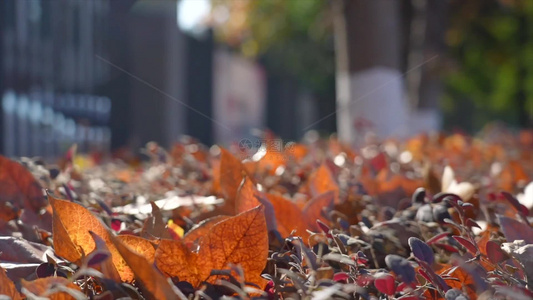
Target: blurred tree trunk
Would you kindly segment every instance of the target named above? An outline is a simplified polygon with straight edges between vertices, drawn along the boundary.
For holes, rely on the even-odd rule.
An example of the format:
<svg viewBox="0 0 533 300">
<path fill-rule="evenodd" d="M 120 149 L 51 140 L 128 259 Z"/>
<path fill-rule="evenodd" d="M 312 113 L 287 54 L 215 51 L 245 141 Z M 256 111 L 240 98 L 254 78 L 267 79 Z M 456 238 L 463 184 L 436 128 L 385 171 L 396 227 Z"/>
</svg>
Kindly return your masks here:
<svg viewBox="0 0 533 300">
<path fill-rule="evenodd" d="M 449 1 L 427 1 L 426 8 L 426 26 L 423 53 L 423 60 L 428 62 L 421 67 L 422 73 L 419 91 L 419 96 L 418 107 L 424 109 L 434 109 L 438 108 L 438 101 L 442 94 L 443 90 L 441 71 L 439 67 L 439 61 L 442 61 L 442 56 L 446 50 L 445 35 L 448 22 L 448 13 Z"/>
<path fill-rule="evenodd" d="M 380 136 L 401 135 L 406 134 L 408 106 L 405 100 L 402 75 L 400 70 L 401 56 L 401 2 L 386 0 L 332 0 L 335 19 L 334 29 L 335 33 L 337 97 L 337 126 L 340 139 L 349 143 L 355 142 L 359 124 L 364 123 L 366 119 L 373 124 L 374 131 Z"/>
<path fill-rule="evenodd" d="M 412 7 L 411 32 L 407 69 L 411 71 L 407 74 L 407 78 L 409 93 L 409 100 L 411 104 L 411 133 L 423 131 L 438 130 L 441 125 L 441 118 L 439 110 L 439 101 L 442 96 L 444 87 L 442 80 L 442 61 L 446 49 L 445 38 L 445 34 L 448 22 L 448 17 L 449 1 L 445 0 L 439 1 L 415 0 L 411 0 Z"/>
</svg>

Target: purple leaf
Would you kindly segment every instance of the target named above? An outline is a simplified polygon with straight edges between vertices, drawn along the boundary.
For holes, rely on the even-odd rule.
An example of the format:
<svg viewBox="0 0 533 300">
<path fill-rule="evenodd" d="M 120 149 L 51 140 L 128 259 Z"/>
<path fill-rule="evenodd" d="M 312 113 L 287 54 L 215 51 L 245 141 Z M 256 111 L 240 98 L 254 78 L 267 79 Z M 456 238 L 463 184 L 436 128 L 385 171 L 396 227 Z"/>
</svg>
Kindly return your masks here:
<svg viewBox="0 0 533 300">
<path fill-rule="evenodd" d="M 434 261 L 434 254 L 431 248 L 425 243 L 421 240 L 415 237 L 411 237 L 408 239 L 408 243 L 414 256 L 418 259 L 424 261 L 430 265 L 432 265 Z"/>
<path fill-rule="evenodd" d="M 104 251 L 96 250 L 88 256 L 88 266 L 92 266 L 97 265 L 106 260 L 111 256 L 109 252 Z"/>
<path fill-rule="evenodd" d="M 37 278 L 41 278 L 53 276 L 55 272 L 55 267 L 53 264 L 49 263 L 42 263 L 36 268 L 36 272 Z"/>
<path fill-rule="evenodd" d="M 415 281 L 416 274 L 414 269 L 411 265 L 408 260 L 398 255 L 392 254 L 388 254 L 385 258 L 386 265 L 394 272 L 401 277 L 402 281 L 409 285 Z"/>
<path fill-rule="evenodd" d="M 477 228 L 482 229 L 477 222 L 474 221 L 470 218 L 469 217 L 466 221 L 466 225 L 469 227 L 475 227 Z"/>
<path fill-rule="evenodd" d="M 446 197 L 444 200 L 445 202 L 449 204 L 456 209 L 458 213 L 462 216 L 464 216 L 464 210 L 462 204 L 464 203 L 458 198 Z"/>
<path fill-rule="evenodd" d="M 438 203 L 442 202 L 445 198 L 449 197 L 455 199 L 456 201 L 461 199 L 460 198 L 460 197 L 454 194 L 448 193 L 439 193 L 435 195 L 432 200 L 433 203 Z"/>
<path fill-rule="evenodd" d="M 431 266 L 424 261 L 418 261 L 418 262 L 420 266 L 419 272 L 423 271 L 423 275 L 422 273 L 420 274 L 428 278 L 429 278 L 429 282 L 430 282 L 434 285 L 445 291 L 449 289 L 448 285 L 447 285 L 441 277 L 434 272 Z"/>
<path fill-rule="evenodd" d="M 514 196 L 507 192 L 503 191 L 501 193 L 504 197 L 518 212 L 524 216 L 528 216 L 529 212 L 528 208 L 521 204 Z"/>
<path fill-rule="evenodd" d="M 504 235 L 508 242 L 512 242 L 516 240 L 524 240 L 526 244 L 533 244 L 533 230 L 530 226 L 508 217 L 503 216 L 499 215 L 498 217 L 500 225 L 504 234 Z"/>
<path fill-rule="evenodd" d="M 378 275 L 377 275 L 374 281 L 374 284 L 377 290 L 386 295 L 391 296 L 395 294 L 396 287 L 395 285 L 395 281 L 393 276 L 387 273 L 383 273 Z"/>
</svg>

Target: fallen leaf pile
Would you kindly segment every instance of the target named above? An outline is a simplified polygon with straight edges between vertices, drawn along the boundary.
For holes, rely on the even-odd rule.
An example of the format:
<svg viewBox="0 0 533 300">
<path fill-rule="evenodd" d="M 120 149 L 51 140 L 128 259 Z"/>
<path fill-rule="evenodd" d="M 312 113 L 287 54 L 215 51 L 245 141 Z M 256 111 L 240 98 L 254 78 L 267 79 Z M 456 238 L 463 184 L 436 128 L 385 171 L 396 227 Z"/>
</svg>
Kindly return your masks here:
<svg viewBox="0 0 533 300">
<path fill-rule="evenodd" d="M 122 154 L 106 158 L 76 154 L 73 146 L 57 164 L 49 164 L 37 158 L 10 159 L 0 156 L 0 294 L 15 299 L 119 299 L 217 299 L 221 297 L 271 299 L 530 299 L 533 295 L 533 229 L 530 222 L 533 205 L 533 131 L 510 132 L 501 128 L 489 128 L 474 137 L 458 134 L 419 135 L 406 140 L 369 141 L 357 147 L 348 147 L 333 137 L 273 147 L 269 141 L 281 141 L 269 132 L 262 139 L 265 143 L 256 154 L 232 145 L 227 149 L 216 146 L 209 148 L 188 137 L 167 150 L 150 142 L 139 156 Z"/>
</svg>

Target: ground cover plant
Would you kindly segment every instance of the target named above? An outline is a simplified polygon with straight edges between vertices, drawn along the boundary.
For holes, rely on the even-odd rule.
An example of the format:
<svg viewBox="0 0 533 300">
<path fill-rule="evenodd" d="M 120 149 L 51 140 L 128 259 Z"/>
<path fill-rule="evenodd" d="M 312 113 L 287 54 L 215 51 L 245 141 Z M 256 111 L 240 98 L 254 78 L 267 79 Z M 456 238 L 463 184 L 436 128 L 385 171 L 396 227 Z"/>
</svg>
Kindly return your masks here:
<svg viewBox="0 0 533 300">
<path fill-rule="evenodd" d="M 259 153 L 250 153 L 250 148 L 237 144 L 226 149 L 215 146 L 209 148 L 188 137 L 167 150 L 151 142 L 142 151 L 144 160 L 126 151 L 109 158 L 98 155 L 78 155 L 73 146 L 57 164 L 47 164 L 37 158 L 23 158 L 16 161 L 0 156 L 0 294 L 15 299 L 118 299 L 216 299 L 221 298 L 296 299 L 531 299 L 533 295 L 533 230 L 530 217 L 533 201 L 533 131 L 512 132 L 492 127 L 474 137 L 458 134 L 420 135 L 404 141 L 367 141 L 355 150 L 331 138 L 284 144 L 270 133 L 264 133 Z"/>
</svg>

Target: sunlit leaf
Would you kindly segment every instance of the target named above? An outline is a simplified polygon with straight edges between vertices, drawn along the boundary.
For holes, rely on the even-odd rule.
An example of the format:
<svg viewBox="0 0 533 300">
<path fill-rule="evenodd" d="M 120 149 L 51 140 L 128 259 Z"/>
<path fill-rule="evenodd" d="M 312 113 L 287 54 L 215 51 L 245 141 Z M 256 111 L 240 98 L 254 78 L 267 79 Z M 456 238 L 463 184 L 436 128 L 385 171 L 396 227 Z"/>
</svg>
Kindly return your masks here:
<svg viewBox="0 0 533 300">
<path fill-rule="evenodd" d="M 198 241 L 204 237 L 214 225 L 230 217 L 228 216 L 217 216 L 205 220 L 201 222 L 194 227 L 186 233 L 183 237 L 183 242 L 186 244 L 192 244 Z"/>
<path fill-rule="evenodd" d="M 306 220 L 308 225 L 308 229 L 317 230 L 316 220 L 319 220 L 325 223 L 329 222 L 325 214 L 332 209 L 335 201 L 335 195 L 334 191 L 329 191 L 315 197 L 308 202 L 302 210 L 303 216 Z"/>
<path fill-rule="evenodd" d="M 225 149 L 221 148 L 220 167 L 220 184 L 223 196 L 227 202 L 234 205 L 237 197 L 237 193 L 243 179 L 247 174 L 247 173 L 240 161 Z"/>
<path fill-rule="evenodd" d="M 0 155 L 0 203 L 10 202 L 15 207 L 19 209 L 26 208 L 37 212 L 47 204 L 40 185 L 26 168 L 20 164 L 5 157 Z"/>
<path fill-rule="evenodd" d="M 203 281 L 214 283 L 223 275 L 212 276 L 210 271 L 228 269 L 231 264 L 241 266 L 244 273 L 244 280 L 263 288 L 266 283 L 260 276 L 265 266 L 268 255 L 268 234 L 263 208 L 258 207 L 233 217 L 228 218 L 211 226 L 199 243 L 199 249 L 197 253 L 191 252 L 184 243 L 180 241 L 162 240 L 155 254 L 155 261 L 158 268 L 167 275 L 176 278 L 181 281 L 186 281 L 197 287 Z"/>
<path fill-rule="evenodd" d="M 124 244 L 118 237 L 110 236 L 111 242 L 123 258 L 128 266 L 130 267 L 135 277 L 142 285 L 147 293 L 151 296 L 150 299 L 178 299 L 171 286 L 164 276 L 156 270 L 151 262 L 147 261 L 145 257 L 137 253 Z"/>
<path fill-rule="evenodd" d="M 310 175 L 308 183 L 309 191 L 311 195 L 315 197 L 319 195 L 323 194 L 329 191 L 333 192 L 335 203 L 339 203 L 339 188 L 337 183 L 333 177 L 330 170 L 324 162 L 315 172 Z"/>
<path fill-rule="evenodd" d="M 111 242 L 111 235 L 106 227 L 99 219 L 86 209 L 80 205 L 69 201 L 61 200 L 50 195 L 48 197 L 53 208 L 53 223 L 54 245 L 57 254 L 73 262 L 77 262 L 81 259 L 83 255 L 87 255 L 95 249 L 95 243 L 91 235 L 90 231 L 103 239 L 109 248 L 111 253 L 113 262 L 120 276 L 123 281 L 133 281 L 133 275 Z"/>
<path fill-rule="evenodd" d="M 52 300 L 66 300 L 77 299 L 72 295 L 85 295 L 81 292 L 80 288 L 65 278 L 61 277 L 47 277 L 45 278 L 40 278 L 36 280 L 32 281 L 28 281 L 22 280 L 21 284 L 23 288 L 23 293 L 25 293 L 27 297 L 31 298 L 34 296 L 46 297 Z"/>
<path fill-rule="evenodd" d="M 9 297 L 14 300 L 18 300 L 23 298 L 17 290 L 14 284 L 7 276 L 6 271 L 2 268 L 0 266 L 0 295 L 5 295 Z"/>
<path fill-rule="evenodd" d="M 287 237 L 294 231 L 295 236 L 301 236 L 305 242 L 308 240 L 309 235 L 306 229 L 310 228 L 310 225 L 305 218 L 301 209 L 292 201 L 282 196 L 274 194 L 267 194 L 266 196 L 273 206 L 275 213 L 279 232 L 283 237 Z"/>
<path fill-rule="evenodd" d="M 249 211 L 245 212 L 216 224 L 200 242 L 200 248 L 198 254 L 200 258 L 197 268 L 221 270 L 228 267 L 228 264 L 240 265 L 244 271 L 245 281 L 253 283 L 263 288 L 266 283 L 260 276 L 266 264 L 268 253 L 268 234 L 266 222 L 263 209 L 260 206 Z M 214 282 L 214 276 L 209 281 Z"/>
<path fill-rule="evenodd" d="M 202 268 L 198 266 L 198 262 L 199 258 L 197 254 L 190 251 L 182 241 L 170 240 L 161 240 L 161 241 L 155 254 L 155 263 L 158 269 L 166 275 L 173 278 L 176 278 L 180 281 L 186 281 L 195 286 L 196 286 L 209 277 L 211 271 L 210 267 Z"/>
</svg>

